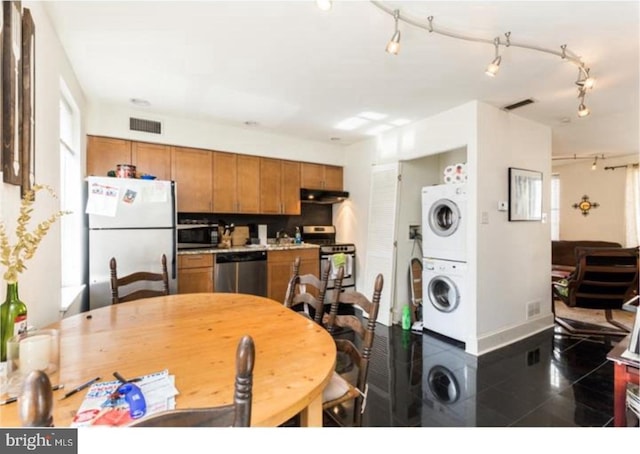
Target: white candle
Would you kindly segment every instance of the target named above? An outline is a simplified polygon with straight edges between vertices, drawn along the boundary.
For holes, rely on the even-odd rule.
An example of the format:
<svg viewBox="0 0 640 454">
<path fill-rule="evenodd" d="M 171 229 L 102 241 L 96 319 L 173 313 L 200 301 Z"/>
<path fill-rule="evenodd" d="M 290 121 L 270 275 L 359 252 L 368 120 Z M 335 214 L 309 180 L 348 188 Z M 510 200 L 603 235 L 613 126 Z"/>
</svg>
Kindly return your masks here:
<svg viewBox="0 0 640 454">
<path fill-rule="evenodd" d="M 19 345 L 19 368 L 22 374 L 26 374 L 34 370 L 46 370 L 49 365 L 51 354 L 51 336 L 44 334 L 30 336 L 20 340 Z"/>
</svg>

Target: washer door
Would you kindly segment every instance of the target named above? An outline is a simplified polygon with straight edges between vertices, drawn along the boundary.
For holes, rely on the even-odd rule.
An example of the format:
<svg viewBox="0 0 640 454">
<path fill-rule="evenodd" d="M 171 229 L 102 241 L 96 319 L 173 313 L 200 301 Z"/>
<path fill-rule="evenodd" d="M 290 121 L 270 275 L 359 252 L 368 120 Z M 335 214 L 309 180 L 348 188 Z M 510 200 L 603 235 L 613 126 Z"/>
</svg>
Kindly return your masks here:
<svg viewBox="0 0 640 454">
<path fill-rule="evenodd" d="M 450 199 L 440 199 L 433 204 L 429 210 L 428 219 L 429 226 L 432 232 L 437 235 L 442 237 L 446 237 L 450 236 L 458 230 L 460 223 L 461 214 L 458 205 Z"/>
<path fill-rule="evenodd" d="M 430 369 L 428 375 L 428 385 L 435 398 L 440 402 L 444 404 L 453 404 L 460 398 L 460 389 L 459 384 L 454 374 L 450 370 L 443 366 L 437 365 Z"/>
<path fill-rule="evenodd" d="M 428 298 L 432 305 L 439 311 L 446 313 L 452 312 L 458 307 L 460 300 L 460 294 L 458 288 L 453 280 L 446 276 L 434 276 L 429 282 L 428 287 Z"/>
</svg>

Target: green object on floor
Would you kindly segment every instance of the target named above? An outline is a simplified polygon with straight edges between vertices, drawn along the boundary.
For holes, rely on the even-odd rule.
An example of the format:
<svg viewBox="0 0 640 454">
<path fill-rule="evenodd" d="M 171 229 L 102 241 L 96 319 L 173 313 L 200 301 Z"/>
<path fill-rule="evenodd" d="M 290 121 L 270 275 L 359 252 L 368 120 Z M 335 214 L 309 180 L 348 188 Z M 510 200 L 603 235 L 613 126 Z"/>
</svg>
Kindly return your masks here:
<svg viewBox="0 0 640 454">
<path fill-rule="evenodd" d="M 402 329 L 405 330 L 410 330 L 412 324 L 411 319 L 411 314 L 410 309 L 408 305 L 407 305 L 403 307 L 402 320 Z"/>
</svg>

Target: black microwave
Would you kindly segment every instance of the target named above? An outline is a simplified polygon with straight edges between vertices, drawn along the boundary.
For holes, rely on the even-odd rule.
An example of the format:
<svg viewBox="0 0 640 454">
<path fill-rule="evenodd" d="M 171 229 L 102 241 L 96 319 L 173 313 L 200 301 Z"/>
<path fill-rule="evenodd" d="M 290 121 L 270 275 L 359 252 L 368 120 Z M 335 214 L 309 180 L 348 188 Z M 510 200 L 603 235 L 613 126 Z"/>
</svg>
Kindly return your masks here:
<svg viewBox="0 0 640 454">
<path fill-rule="evenodd" d="M 218 224 L 201 224 L 189 223 L 187 224 L 178 224 L 177 228 L 178 244 L 178 249 L 193 248 L 199 248 L 217 246 L 218 242 Z"/>
</svg>

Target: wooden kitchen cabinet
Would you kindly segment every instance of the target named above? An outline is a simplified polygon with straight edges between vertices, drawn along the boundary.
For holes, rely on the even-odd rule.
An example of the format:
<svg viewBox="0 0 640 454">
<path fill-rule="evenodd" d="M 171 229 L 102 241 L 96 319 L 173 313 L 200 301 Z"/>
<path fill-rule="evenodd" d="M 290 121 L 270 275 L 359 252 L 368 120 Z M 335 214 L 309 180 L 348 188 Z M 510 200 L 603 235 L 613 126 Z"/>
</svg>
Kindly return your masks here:
<svg viewBox="0 0 640 454">
<path fill-rule="evenodd" d="M 214 266 L 213 254 L 190 254 L 178 256 L 178 293 L 205 293 L 214 291 Z"/>
<path fill-rule="evenodd" d="M 268 297 L 283 304 L 288 283 L 292 273 L 292 266 L 295 259 L 298 255 L 301 259 L 300 274 L 314 274 L 319 277 L 319 251 L 316 247 L 306 249 L 293 249 L 277 251 L 269 251 L 267 254 L 267 275 L 268 277 L 267 290 Z"/>
<path fill-rule="evenodd" d="M 301 165 L 301 187 L 309 189 L 343 190 L 343 168 L 339 166 L 335 166 L 302 162 Z"/>
<path fill-rule="evenodd" d="M 300 162 L 266 158 L 260 158 L 260 212 L 264 214 L 281 214 L 300 215 Z"/>
<path fill-rule="evenodd" d="M 213 173 L 213 211 L 217 213 L 259 213 L 260 207 L 260 182 L 259 178 L 260 172 L 260 157 L 223 152 L 214 152 Z"/>
<path fill-rule="evenodd" d="M 136 166 L 136 171 L 138 178 L 143 174 L 148 174 L 156 176 L 158 180 L 171 180 L 171 147 L 165 145 L 133 141 L 131 148 L 131 163 Z"/>
<path fill-rule="evenodd" d="M 212 170 L 213 154 L 211 151 L 180 147 L 171 147 L 171 179 L 176 182 L 177 200 L 177 210 L 180 212 L 200 212 L 207 213 L 212 212 L 212 196 L 213 192 L 212 179 Z"/>
<path fill-rule="evenodd" d="M 118 164 L 132 164 L 132 158 L 131 153 L 132 143 L 128 140 L 88 135 L 87 138 L 87 155 L 86 176 L 106 176 L 110 170 L 116 170 Z"/>
</svg>

